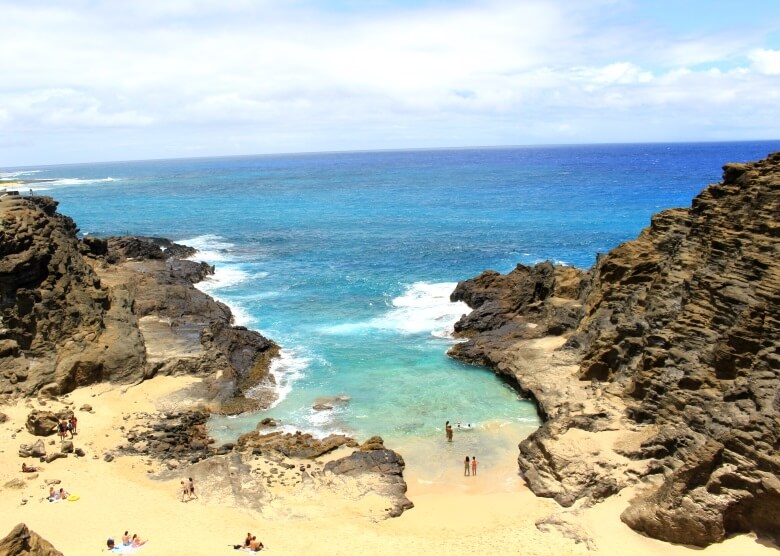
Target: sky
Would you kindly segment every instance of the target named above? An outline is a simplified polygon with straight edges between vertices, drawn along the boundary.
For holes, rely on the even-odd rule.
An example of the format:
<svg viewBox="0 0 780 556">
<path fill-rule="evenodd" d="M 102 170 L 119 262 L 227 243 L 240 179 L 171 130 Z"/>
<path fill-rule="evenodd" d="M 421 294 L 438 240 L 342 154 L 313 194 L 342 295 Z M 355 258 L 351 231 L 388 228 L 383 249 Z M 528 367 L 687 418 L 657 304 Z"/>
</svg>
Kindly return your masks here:
<svg viewBox="0 0 780 556">
<path fill-rule="evenodd" d="M 773 0 L 280 0 L 25 0 L 0 0 L 0 167 L 99 161 L 297 152 L 549 144 L 780 139 L 780 2 Z"/>
</svg>

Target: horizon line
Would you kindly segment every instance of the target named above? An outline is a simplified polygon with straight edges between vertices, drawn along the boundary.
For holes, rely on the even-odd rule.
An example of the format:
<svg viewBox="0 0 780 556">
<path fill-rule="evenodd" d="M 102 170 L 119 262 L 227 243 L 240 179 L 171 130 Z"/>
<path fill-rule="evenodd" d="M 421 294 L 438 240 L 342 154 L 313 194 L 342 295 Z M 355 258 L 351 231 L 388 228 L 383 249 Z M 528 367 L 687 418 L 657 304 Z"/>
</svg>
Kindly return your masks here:
<svg viewBox="0 0 780 556">
<path fill-rule="evenodd" d="M 767 143 L 776 142 L 780 143 L 780 139 L 741 139 L 737 140 L 663 141 L 640 141 L 618 142 L 610 141 L 586 143 L 552 143 L 497 145 L 480 145 L 445 147 L 421 147 L 370 149 L 355 149 L 312 151 L 295 151 L 272 153 L 258 153 L 219 155 L 209 155 L 138 159 L 112 160 L 103 160 L 0 167 L 0 171 L 24 169 L 101 164 L 125 164 L 143 162 L 156 162 L 262 157 L 274 157 L 320 155 L 355 154 L 438 151 L 518 149 L 601 146 L 634 145 L 664 145 L 747 143 Z"/>
</svg>

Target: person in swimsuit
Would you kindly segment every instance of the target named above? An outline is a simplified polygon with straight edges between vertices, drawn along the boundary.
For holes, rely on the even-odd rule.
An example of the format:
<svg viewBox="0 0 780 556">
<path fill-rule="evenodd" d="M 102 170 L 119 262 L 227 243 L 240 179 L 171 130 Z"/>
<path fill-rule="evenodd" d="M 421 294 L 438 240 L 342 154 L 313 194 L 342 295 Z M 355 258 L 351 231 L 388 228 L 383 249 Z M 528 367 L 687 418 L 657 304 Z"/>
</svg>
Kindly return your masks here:
<svg viewBox="0 0 780 556">
<path fill-rule="evenodd" d="M 194 480 L 190 477 L 189 477 L 187 485 L 188 491 L 188 495 L 190 499 L 194 498 L 196 499 L 198 498 L 195 493 Z"/>
<path fill-rule="evenodd" d="M 260 551 L 264 547 L 263 543 L 258 540 L 257 540 L 255 536 L 253 536 L 248 548 L 256 552 Z"/>
<path fill-rule="evenodd" d="M 126 530 L 123 535 L 122 538 L 122 545 L 126 546 L 130 546 L 132 542 L 128 531 Z"/>
<path fill-rule="evenodd" d="M 137 534 L 133 534 L 131 541 L 131 546 L 134 547 L 139 547 L 145 544 L 148 541 L 142 541 L 138 535 Z"/>
<path fill-rule="evenodd" d="M 478 464 L 476 456 L 475 455 L 472 459 L 471 463 L 472 471 L 472 475 L 475 476 L 477 475 L 477 468 Z"/>
<path fill-rule="evenodd" d="M 449 422 L 448 420 L 445 425 L 446 437 L 446 438 L 448 442 L 452 442 L 453 438 L 453 431 L 452 427 Z"/>
<path fill-rule="evenodd" d="M 470 474 L 470 459 L 467 455 L 464 461 L 464 476 L 469 476 Z"/>
</svg>

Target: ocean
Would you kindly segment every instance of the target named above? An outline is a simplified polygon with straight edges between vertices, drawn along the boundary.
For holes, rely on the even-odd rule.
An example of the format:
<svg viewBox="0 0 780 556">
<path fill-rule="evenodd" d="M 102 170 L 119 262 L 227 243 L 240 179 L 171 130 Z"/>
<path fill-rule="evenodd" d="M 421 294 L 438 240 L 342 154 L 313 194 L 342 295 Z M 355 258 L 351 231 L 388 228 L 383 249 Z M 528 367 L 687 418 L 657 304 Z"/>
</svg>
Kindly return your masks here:
<svg viewBox="0 0 780 556">
<path fill-rule="evenodd" d="M 414 454 L 411 464 L 423 467 L 434 458 L 461 460 L 466 453 L 479 454 L 485 469 L 539 424 L 533 405 L 489 371 L 464 365 L 446 357 L 453 323 L 469 308 L 448 301 L 455 284 L 487 269 L 508 272 L 518 263 L 531 264 L 546 260 L 587 269 L 598 255 L 636 236 L 654 213 L 669 207 L 685 207 L 709 183 L 719 182 L 723 163 L 756 160 L 780 148 L 780 141 L 764 142 L 558 146 L 301 154 L 100 163 L 4 169 L 0 176 L 42 180 L 28 187 L 59 200 L 59 211 L 74 218 L 82 233 L 100 236 L 130 234 L 166 237 L 199 248 L 197 259 L 216 265 L 215 277 L 197 286 L 230 305 L 237 323 L 256 329 L 282 346 L 282 355 L 272 367 L 278 383 L 279 403 L 263 413 L 211 419 L 211 432 L 221 441 L 233 440 L 268 415 L 280 420 L 287 431 L 302 430 L 322 436 L 336 431 L 363 440 L 378 433 L 394 449 L 409 447 Z M 456 423 L 456 448 L 444 445 L 444 421 Z M 315 411 L 316 403 L 331 405 L 332 409 Z"/>
</svg>

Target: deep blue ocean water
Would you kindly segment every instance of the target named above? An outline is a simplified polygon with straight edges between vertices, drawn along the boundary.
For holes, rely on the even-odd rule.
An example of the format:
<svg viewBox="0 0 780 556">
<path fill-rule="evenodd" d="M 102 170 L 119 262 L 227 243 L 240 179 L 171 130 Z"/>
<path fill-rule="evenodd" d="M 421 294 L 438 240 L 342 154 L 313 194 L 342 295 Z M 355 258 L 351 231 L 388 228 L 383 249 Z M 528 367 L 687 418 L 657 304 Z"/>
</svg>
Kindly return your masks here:
<svg viewBox="0 0 780 556">
<path fill-rule="evenodd" d="M 225 441 L 250 428 L 266 414 L 281 419 L 290 430 L 303 429 L 322 434 L 338 430 L 362 438 L 378 433 L 393 444 L 443 437 L 444 420 L 471 424 L 470 451 L 490 454 L 489 431 L 506 427 L 530 430 L 537 424 L 533 407 L 490 372 L 456 363 L 445 356 L 452 324 L 467 308 L 447 301 L 454 284 L 489 268 L 506 273 L 518 263 L 530 264 L 547 259 L 581 267 L 591 267 L 597 254 L 635 237 L 654 213 L 666 208 L 686 206 L 706 184 L 720 181 L 722 164 L 759 159 L 780 148 L 779 142 L 568 146 L 280 155 L 68 165 L 6 170 L 5 176 L 56 180 L 30 186 L 60 201 L 59 211 L 73 217 L 83 233 L 101 236 L 128 234 L 164 236 L 200 248 L 200 258 L 218 266 L 216 276 L 201 287 L 234 307 L 237 323 L 254 328 L 283 345 L 283 356 L 274 367 L 282 401 L 265 414 L 215 419 L 211 431 Z M 314 411 L 311 406 L 325 398 L 342 395 L 350 399 L 328 411 Z"/>
</svg>

